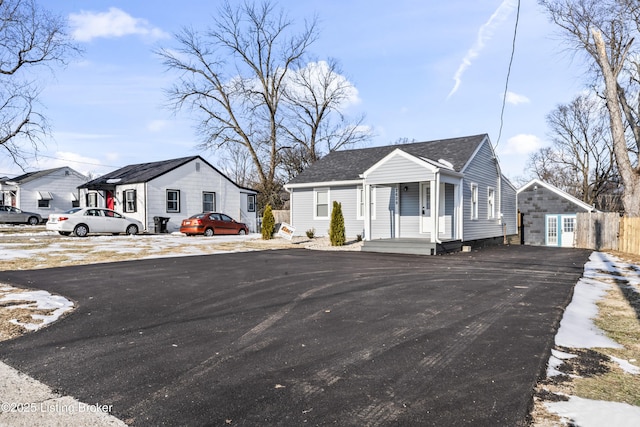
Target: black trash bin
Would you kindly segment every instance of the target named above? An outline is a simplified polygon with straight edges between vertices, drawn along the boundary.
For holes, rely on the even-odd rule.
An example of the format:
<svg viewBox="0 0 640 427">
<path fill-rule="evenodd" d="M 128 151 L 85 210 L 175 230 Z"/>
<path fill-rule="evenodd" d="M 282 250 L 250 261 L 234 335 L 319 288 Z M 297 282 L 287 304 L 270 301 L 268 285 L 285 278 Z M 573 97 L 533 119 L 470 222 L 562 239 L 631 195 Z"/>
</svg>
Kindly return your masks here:
<svg viewBox="0 0 640 427">
<path fill-rule="evenodd" d="M 167 224 L 170 218 L 166 217 L 155 216 L 154 219 L 155 233 L 167 233 Z"/>
</svg>

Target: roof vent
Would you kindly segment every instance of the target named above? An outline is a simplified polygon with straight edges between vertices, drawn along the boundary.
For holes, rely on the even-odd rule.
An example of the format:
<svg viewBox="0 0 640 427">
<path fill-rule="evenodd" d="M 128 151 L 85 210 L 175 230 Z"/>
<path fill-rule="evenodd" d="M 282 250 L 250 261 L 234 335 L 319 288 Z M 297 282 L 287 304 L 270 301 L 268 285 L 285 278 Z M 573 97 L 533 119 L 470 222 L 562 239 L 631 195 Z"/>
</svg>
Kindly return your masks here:
<svg viewBox="0 0 640 427">
<path fill-rule="evenodd" d="M 451 169 L 454 169 L 453 164 L 448 161 L 443 159 L 439 159 L 438 162 Z"/>
</svg>

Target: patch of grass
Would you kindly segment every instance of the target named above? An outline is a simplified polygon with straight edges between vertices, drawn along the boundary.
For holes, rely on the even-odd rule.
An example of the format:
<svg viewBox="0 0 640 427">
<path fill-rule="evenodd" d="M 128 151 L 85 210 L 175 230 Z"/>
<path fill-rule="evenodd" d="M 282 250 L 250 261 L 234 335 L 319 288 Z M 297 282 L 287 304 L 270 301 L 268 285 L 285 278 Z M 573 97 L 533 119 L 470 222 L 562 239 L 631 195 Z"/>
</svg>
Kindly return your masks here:
<svg viewBox="0 0 640 427">
<path fill-rule="evenodd" d="M 613 356 L 630 361 L 637 366 L 640 359 L 640 321 L 638 317 L 640 312 L 640 299 L 638 293 L 629 288 L 628 285 L 619 284 L 613 286 L 606 296 L 597 303 L 599 310 L 598 316 L 594 321 L 595 325 L 623 347 L 619 349 L 595 349 L 600 353 L 607 356 Z M 607 373 L 588 378 L 581 378 L 574 380 L 575 392 L 577 396 L 592 399 L 622 402 L 640 406 L 640 376 L 626 373 L 613 362 L 608 362 L 610 368 Z"/>
</svg>

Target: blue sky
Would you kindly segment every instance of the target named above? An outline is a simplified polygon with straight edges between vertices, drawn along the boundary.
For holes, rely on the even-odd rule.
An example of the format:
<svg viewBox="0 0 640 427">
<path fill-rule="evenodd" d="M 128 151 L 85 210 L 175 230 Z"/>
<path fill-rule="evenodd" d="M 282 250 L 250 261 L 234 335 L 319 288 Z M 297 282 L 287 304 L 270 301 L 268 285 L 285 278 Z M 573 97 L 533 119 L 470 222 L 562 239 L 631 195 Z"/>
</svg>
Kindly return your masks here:
<svg viewBox="0 0 640 427">
<path fill-rule="evenodd" d="M 297 23 L 316 14 L 320 23 L 320 39 L 309 49 L 317 59 L 336 58 L 358 93 L 358 100 L 345 111 L 350 115 L 364 114 L 375 135 L 369 146 L 385 145 L 404 137 L 418 141 L 488 133 L 496 149 L 504 172 L 511 180 L 526 174 L 524 168 L 530 152 L 549 144 L 545 116 L 560 103 L 567 103 L 582 89 L 585 79 L 584 64 L 561 43 L 557 29 L 549 22 L 535 0 L 523 0 L 502 132 L 498 141 L 502 103 L 516 17 L 517 0 L 397 0 L 393 2 L 372 0 L 328 0 L 316 1 L 282 0 L 278 2 Z M 192 0 L 177 2 L 98 0 L 87 1 L 46 0 L 46 8 L 70 19 L 71 27 L 84 54 L 48 78 L 40 101 L 52 127 L 52 136 L 41 149 L 39 158 L 31 162 L 29 171 L 67 165 L 83 173 L 101 174 L 125 165 L 200 154 L 216 165 L 216 153 L 195 150 L 199 140 L 192 121 L 186 113 L 175 114 L 166 107 L 164 91 L 175 80 L 153 53 L 154 48 L 175 46 L 172 35 L 185 26 L 207 29 L 220 1 Z M 0 157 L 0 176 L 23 173 L 5 157 Z"/>
</svg>

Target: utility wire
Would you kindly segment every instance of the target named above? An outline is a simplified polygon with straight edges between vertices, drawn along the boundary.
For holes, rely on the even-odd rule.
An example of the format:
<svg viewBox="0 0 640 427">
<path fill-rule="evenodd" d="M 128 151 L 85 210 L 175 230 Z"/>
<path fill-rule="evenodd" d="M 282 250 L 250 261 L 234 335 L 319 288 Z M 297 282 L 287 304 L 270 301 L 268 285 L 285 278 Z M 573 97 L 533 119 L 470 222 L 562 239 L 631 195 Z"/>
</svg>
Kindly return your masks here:
<svg viewBox="0 0 640 427">
<path fill-rule="evenodd" d="M 518 0 L 517 7 L 513 38 L 512 43 L 512 47 L 510 59 L 505 84 L 505 88 L 503 96 L 501 112 L 500 117 L 500 125 L 498 137 L 495 145 L 494 150 L 496 149 L 500 141 L 503 129 L 504 123 L 504 113 L 506 104 L 506 100 L 509 82 L 515 51 L 517 33 L 519 21 L 521 0 Z"/>
</svg>

